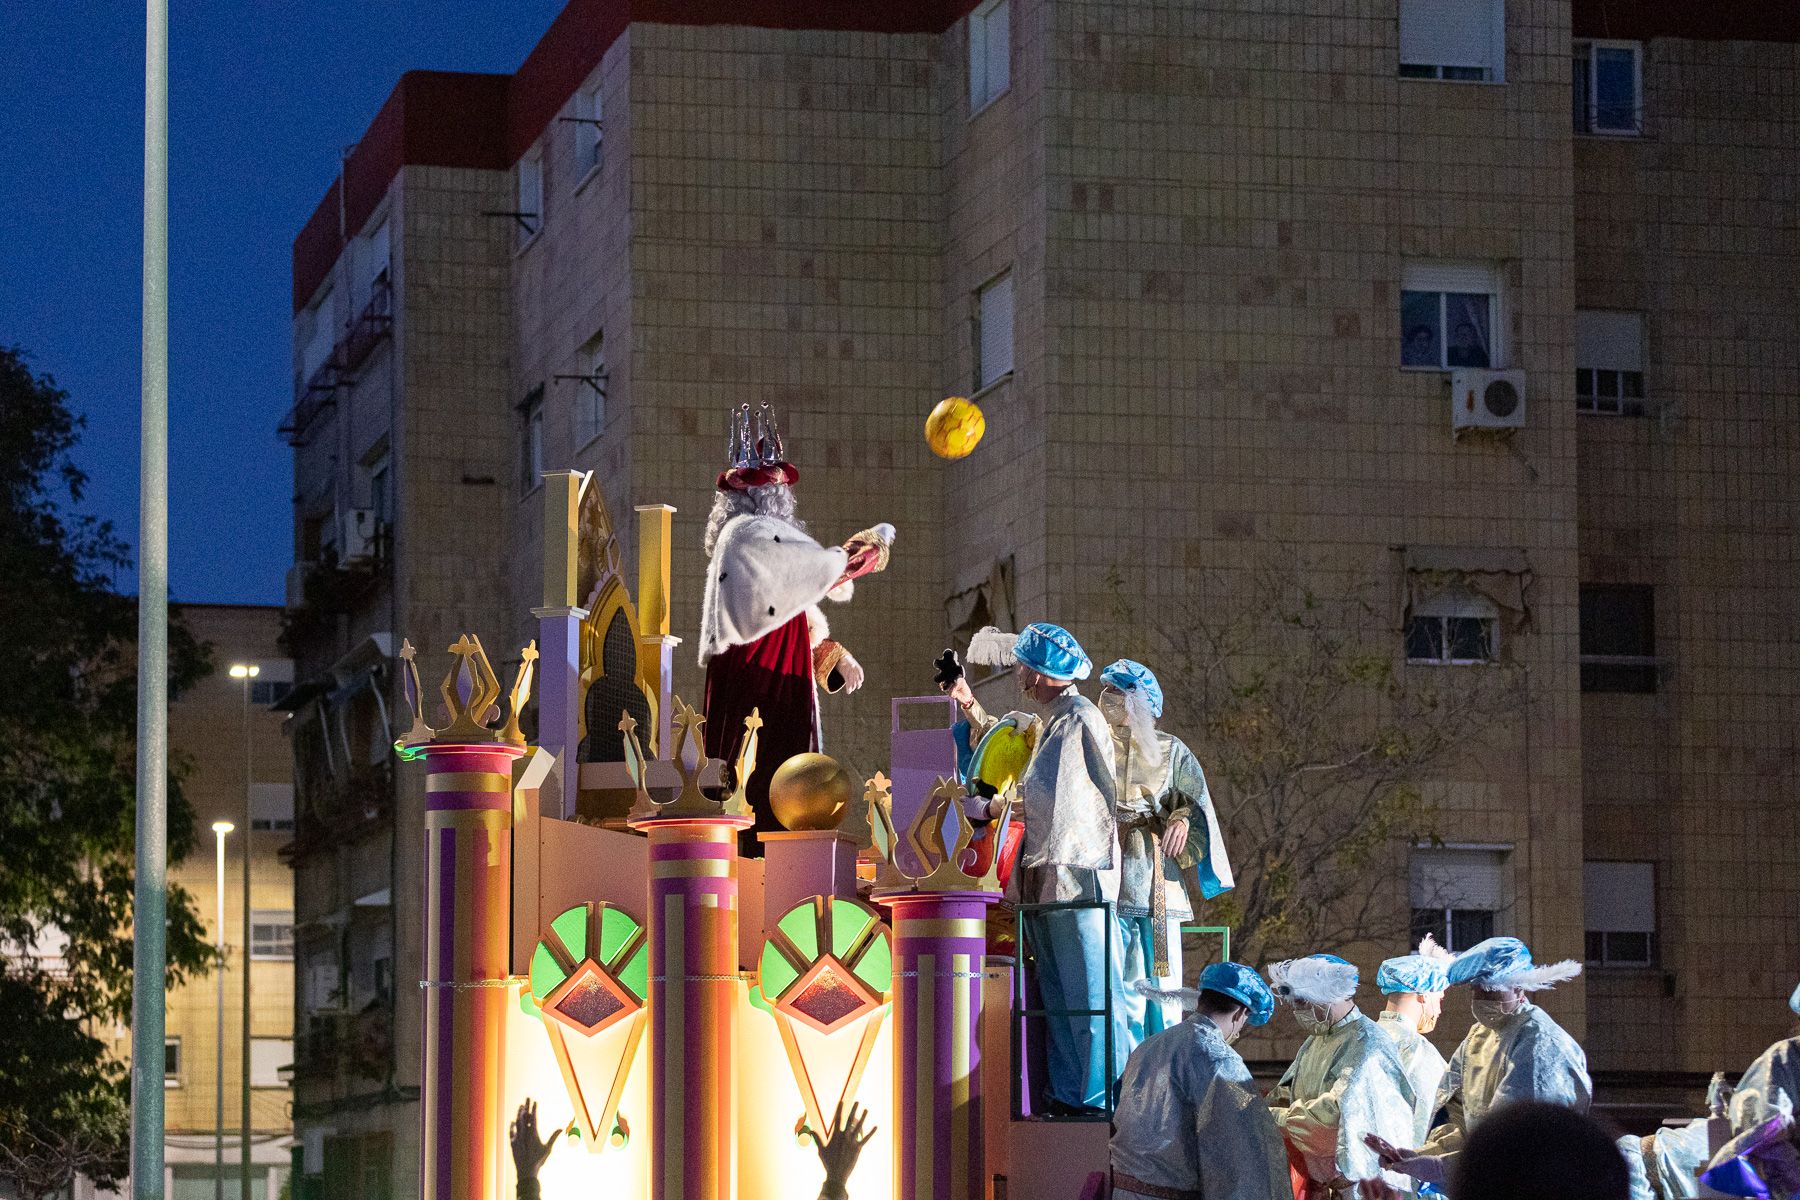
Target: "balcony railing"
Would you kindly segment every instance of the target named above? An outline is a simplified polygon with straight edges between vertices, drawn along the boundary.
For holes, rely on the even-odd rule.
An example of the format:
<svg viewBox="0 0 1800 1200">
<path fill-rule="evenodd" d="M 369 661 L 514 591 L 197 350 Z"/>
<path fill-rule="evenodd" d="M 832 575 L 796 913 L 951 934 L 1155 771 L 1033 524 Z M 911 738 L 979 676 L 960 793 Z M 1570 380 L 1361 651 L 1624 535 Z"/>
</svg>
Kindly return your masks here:
<svg viewBox="0 0 1800 1200">
<path fill-rule="evenodd" d="M 300 387 L 294 404 L 277 429 L 292 447 L 308 444 L 317 420 L 336 406 L 336 391 L 369 357 L 380 343 L 392 334 L 392 291 L 388 275 L 384 269 L 372 282 L 369 300 L 359 314 L 340 331 L 331 351 Z"/>
</svg>

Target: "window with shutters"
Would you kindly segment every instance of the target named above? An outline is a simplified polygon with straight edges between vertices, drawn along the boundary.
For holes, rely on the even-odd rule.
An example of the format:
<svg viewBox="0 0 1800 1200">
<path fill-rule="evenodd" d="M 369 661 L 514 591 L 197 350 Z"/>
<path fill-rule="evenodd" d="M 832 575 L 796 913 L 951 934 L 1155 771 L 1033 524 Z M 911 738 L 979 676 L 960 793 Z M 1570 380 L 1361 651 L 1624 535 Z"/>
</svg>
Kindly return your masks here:
<svg viewBox="0 0 1800 1200">
<path fill-rule="evenodd" d="M 1404 267 L 1401 293 L 1400 364 L 1404 369 L 1445 370 L 1461 367 L 1496 368 L 1505 366 L 1504 319 L 1499 271 L 1481 264 L 1409 263 Z"/>
<path fill-rule="evenodd" d="M 182 1061 L 181 1053 L 182 1045 L 180 1037 L 170 1037 L 165 1039 L 165 1088 L 181 1087 Z"/>
<path fill-rule="evenodd" d="M 977 291 L 974 305 L 975 315 L 974 344 L 976 364 L 975 390 L 979 391 L 988 388 L 1011 374 L 1014 368 L 1013 353 L 1014 316 L 1013 285 L 1008 271 L 992 279 Z"/>
<path fill-rule="evenodd" d="M 971 117 L 978 113 L 1010 87 L 1010 0 L 987 0 L 972 11 L 969 18 L 969 92 Z"/>
<path fill-rule="evenodd" d="M 1470 665 L 1494 661 L 1498 654 L 1499 626 L 1497 605 L 1483 597 L 1462 589 L 1446 589 L 1416 604 L 1407 615 L 1404 636 L 1407 663 L 1425 665 Z"/>
<path fill-rule="evenodd" d="M 293 1044 L 290 1038 L 276 1038 L 252 1037 L 251 1042 L 251 1086 L 255 1088 L 278 1088 L 286 1086 L 280 1076 L 281 1069 L 291 1067 L 293 1060 Z"/>
<path fill-rule="evenodd" d="M 1647 412 L 1644 375 L 1644 318 L 1642 313 L 1592 310 L 1576 311 L 1576 395 L 1578 412 L 1643 417 Z"/>
<path fill-rule="evenodd" d="M 302 350 L 300 376 L 302 386 L 309 384 L 328 361 L 335 346 L 337 328 L 333 294 L 328 288 L 311 311 L 308 336 Z"/>
<path fill-rule="evenodd" d="M 607 374 L 603 332 L 597 332 L 577 353 L 574 402 L 575 444 L 579 449 L 601 434 L 605 421 Z"/>
<path fill-rule="evenodd" d="M 252 914 L 251 958 L 261 960 L 293 960 L 295 947 L 293 912 L 289 910 L 254 910 Z"/>
<path fill-rule="evenodd" d="M 575 98 L 573 118 L 575 133 L 576 176 L 584 181 L 586 177 L 601 166 L 603 153 L 602 99 L 598 83 L 592 87 L 578 92 Z"/>
<path fill-rule="evenodd" d="M 1400 0 L 1399 38 L 1400 52 L 1399 74 L 1406 78 L 1475 82 L 1498 82 L 1504 80 L 1504 0 Z"/>
<path fill-rule="evenodd" d="M 534 149 L 519 160 L 516 169 L 515 225 L 515 244 L 521 247 L 530 242 L 544 226 L 544 183 L 542 149 Z"/>
<path fill-rule="evenodd" d="M 1655 869 L 1650 862 L 1585 862 L 1583 870 L 1586 943 L 1587 963 L 1597 966 L 1645 967 L 1656 962 Z"/>
<path fill-rule="evenodd" d="M 1571 73 L 1574 129 L 1578 133 L 1605 136 L 1636 136 L 1642 133 L 1641 43 L 1614 41 L 1575 42 Z"/>
<path fill-rule="evenodd" d="M 353 312 L 360 312 L 388 282 L 390 267 L 390 238 L 388 222 L 383 218 L 355 248 L 355 271 L 351 302 Z"/>
<path fill-rule="evenodd" d="M 294 830 L 294 786 L 288 783 L 256 783 L 251 786 L 251 821 L 253 832 L 281 832 Z M 284 689 L 289 688 L 291 684 L 282 683 L 275 685 Z"/>
<path fill-rule="evenodd" d="M 1655 653 L 1653 588 L 1647 585 L 1625 584 L 1582 584 L 1579 593 L 1579 626 L 1580 680 L 1582 692 L 1653 693 L 1657 690 L 1659 664 Z"/>
<path fill-rule="evenodd" d="M 1462 951 L 1496 934 L 1498 916 L 1503 909 L 1505 850 L 1498 848 L 1420 848 L 1413 851 L 1409 868 L 1413 942 L 1430 933 L 1446 950 Z"/>
</svg>

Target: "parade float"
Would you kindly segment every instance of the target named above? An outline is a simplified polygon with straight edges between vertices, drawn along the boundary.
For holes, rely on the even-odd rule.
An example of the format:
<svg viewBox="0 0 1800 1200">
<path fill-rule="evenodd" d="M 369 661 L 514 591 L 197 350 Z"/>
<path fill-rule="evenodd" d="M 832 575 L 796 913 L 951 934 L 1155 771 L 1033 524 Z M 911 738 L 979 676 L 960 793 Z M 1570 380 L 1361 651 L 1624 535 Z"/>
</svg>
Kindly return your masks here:
<svg viewBox="0 0 1800 1200">
<path fill-rule="evenodd" d="M 978 1200 L 987 1196 L 1074 1197 L 1105 1162 L 1106 1124 L 1016 1120 L 1026 1036 L 1010 1026 L 1018 988 L 1011 957 L 989 955 L 989 916 L 1001 894 L 995 859 L 1012 817 L 1002 779 L 998 819 L 978 828 L 960 803 L 953 707 L 943 696 L 895 698 L 891 763 L 854 784 L 831 759 L 809 751 L 763 766 L 782 827 L 757 834 L 759 856 L 746 856 L 739 841 L 754 819 L 745 789 L 773 738 L 763 709 L 752 706 L 728 737 L 707 737 L 706 716 L 673 692 L 669 593 L 672 507 L 638 507 L 636 589 L 627 586 L 617 535 L 591 474 L 548 475 L 544 587 L 536 637 L 504 684 L 475 635 L 429 655 L 406 646 L 403 676 L 411 726 L 396 750 L 424 774 L 422 1193 L 429 1200 L 499 1200 L 519 1192 L 509 1133 L 527 1104 L 540 1131 L 566 1131 L 536 1175 L 542 1197 L 809 1198 L 821 1177 L 814 1144 L 840 1103 L 861 1103 L 876 1130 L 848 1187 L 857 1200 Z M 865 805 L 874 845 L 864 850 L 837 826 L 852 802 Z M 536 686 L 536 737 L 520 724 Z M 707 744 L 735 747 L 729 762 L 706 753 Z M 434 698 L 421 680 L 445 671 Z"/>
</svg>

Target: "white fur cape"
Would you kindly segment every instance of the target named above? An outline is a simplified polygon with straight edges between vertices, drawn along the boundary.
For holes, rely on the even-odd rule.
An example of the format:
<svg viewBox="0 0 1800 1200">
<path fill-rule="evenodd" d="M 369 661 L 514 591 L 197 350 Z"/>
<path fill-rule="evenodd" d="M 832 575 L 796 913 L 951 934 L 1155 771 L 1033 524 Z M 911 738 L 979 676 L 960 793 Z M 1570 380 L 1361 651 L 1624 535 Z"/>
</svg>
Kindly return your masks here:
<svg viewBox="0 0 1800 1200">
<path fill-rule="evenodd" d="M 835 600 L 849 599 L 850 583 L 833 589 L 847 567 L 848 555 L 842 547 L 824 547 L 796 526 L 773 516 L 748 514 L 731 518 L 718 533 L 704 588 L 699 660 L 703 667 L 713 655 L 733 646 L 750 643 L 782 626 L 799 612 L 811 610 L 811 642 L 815 645 L 829 633 L 816 605 L 828 595 Z"/>
</svg>

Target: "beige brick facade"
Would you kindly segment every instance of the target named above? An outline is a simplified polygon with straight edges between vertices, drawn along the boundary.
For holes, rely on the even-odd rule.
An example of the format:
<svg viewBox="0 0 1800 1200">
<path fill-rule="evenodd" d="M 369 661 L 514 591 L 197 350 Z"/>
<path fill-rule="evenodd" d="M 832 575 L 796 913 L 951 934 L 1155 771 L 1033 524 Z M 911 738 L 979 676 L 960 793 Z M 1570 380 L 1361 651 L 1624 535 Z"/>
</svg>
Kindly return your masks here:
<svg viewBox="0 0 1800 1200">
<path fill-rule="evenodd" d="M 565 90 L 557 118 L 480 166 L 400 165 L 384 200 L 394 227 L 394 336 L 339 394 L 333 432 L 296 451 L 301 505 L 357 505 L 355 465 L 385 431 L 398 483 L 392 555 L 369 595 L 309 633 L 302 671 L 322 672 L 377 631 L 434 653 L 465 627 L 487 636 L 497 662 L 535 632 L 542 500 L 522 476 L 519 407 L 542 388 L 544 469 L 593 469 L 628 542 L 631 504 L 674 503 L 677 690 L 696 701 L 701 532 L 724 451 L 726 411 L 742 401 L 775 403 L 801 474 L 800 513 L 826 541 L 885 519 L 900 529 L 892 567 L 828 615 L 869 671 L 866 690 L 824 702 L 827 747 L 860 775 L 884 764 L 889 697 L 928 691 L 931 659 L 951 636 L 946 604 L 1009 566 L 1015 619 L 1065 622 L 1102 662 L 1137 644 L 1115 621 L 1109 574 L 1145 608 L 1175 612 L 1204 570 L 1241 580 L 1270 552 L 1313 563 L 1321 589 L 1369 578 L 1401 590 L 1407 546 L 1514 555 L 1529 569 L 1528 608 L 1503 619 L 1500 656 L 1526 680 L 1523 700 L 1478 759 L 1432 787 L 1445 840 L 1505 848 L 1501 931 L 1524 936 L 1541 958 L 1584 957 L 1583 862 L 1656 864 L 1656 966 L 1598 969 L 1546 1001 L 1606 1073 L 1648 1072 L 1680 1088 L 1713 1068 L 1739 1069 L 1784 1026 L 1782 997 L 1800 966 L 1790 877 L 1797 863 L 1793 639 L 1795 328 L 1795 44 L 1652 37 L 1643 43 L 1644 135 L 1604 140 L 1571 132 L 1571 5 L 1552 0 L 1506 5 L 1504 83 L 1399 78 L 1395 3 L 1214 7 L 1144 0 L 1011 0 L 1010 87 L 971 114 L 966 17 L 940 30 L 886 33 L 631 22 Z M 1524 371 L 1529 418 L 1511 439 L 1451 436 L 1446 372 L 1400 367 L 1402 280 L 1431 263 L 1481 268 L 1499 281 L 1494 337 L 1502 364 Z M 1658 690 L 1650 695 L 1582 693 L 1579 599 L 1584 582 L 1654 586 Z M 1645 312 L 1652 418 L 1577 415 L 1577 308 Z M 947 465 L 928 454 L 920 426 L 937 398 L 976 390 L 975 292 L 1004 271 L 1014 286 L 1013 372 L 981 393 L 987 437 L 971 458 Z M 396 1046 L 416 1042 L 416 794 L 403 784 L 397 809 Z M 302 1123 L 392 1131 L 396 1195 L 415 1171 L 407 1104 L 337 1110 L 345 1095 L 301 1091 Z M 299 863 L 301 890 L 323 915 L 352 899 L 353 846 Z M 509 220 L 520 154 L 543 160 L 541 229 L 522 237 Z M 583 348 L 605 335 L 604 423 L 581 427 Z M 586 163 L 581 120 L 592 91 L 604 116 L 599 166 Z M 1446 1050 L 1467 1021 L 1454 1003 L 1439 1037 Z M 1396 853 L 1392 905 L 1405 907 L 1404 849 Z M 1292 1048 L 1286 1035 L 1252 1042 L 1252 1058 Z M 401 1049 L 393 1081 L 416 1084 L 416 1063 Z M 1196 727 L 1172 695 L 1169 725 Z M 1609 1073 L 1620 1096 L 1645 1080 Z"/>
</svg>

